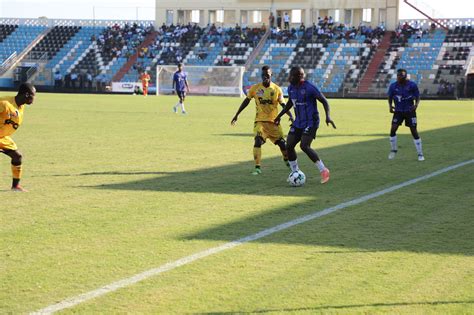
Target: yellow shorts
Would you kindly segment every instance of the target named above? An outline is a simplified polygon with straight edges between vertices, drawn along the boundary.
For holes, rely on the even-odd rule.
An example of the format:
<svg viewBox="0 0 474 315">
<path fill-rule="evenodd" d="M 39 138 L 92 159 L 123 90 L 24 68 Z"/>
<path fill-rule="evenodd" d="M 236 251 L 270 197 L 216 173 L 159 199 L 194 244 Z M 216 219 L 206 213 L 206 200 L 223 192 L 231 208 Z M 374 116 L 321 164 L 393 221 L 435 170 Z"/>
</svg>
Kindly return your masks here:
<svg viewBox="0 0 474 315">
<path fill-rule="evenodd" d="M 276 125 L 272 122 L 255 122 L 254 125 L 254 136 L 258 136 L 262 137 L 265 142 L 267 140 L 265 139 L 269 139 L 274 143 L 280 139 L 284 139 L 284 135 L 282 130 L 281 125 Z"/>
<path fill-rule="evenodd" d="M 7 136 L 0 138 L 0 150 L 4 149 L 5 150 L 16 150 L 18 149 L 17 146 L 11 137 Z"/>
</svg>

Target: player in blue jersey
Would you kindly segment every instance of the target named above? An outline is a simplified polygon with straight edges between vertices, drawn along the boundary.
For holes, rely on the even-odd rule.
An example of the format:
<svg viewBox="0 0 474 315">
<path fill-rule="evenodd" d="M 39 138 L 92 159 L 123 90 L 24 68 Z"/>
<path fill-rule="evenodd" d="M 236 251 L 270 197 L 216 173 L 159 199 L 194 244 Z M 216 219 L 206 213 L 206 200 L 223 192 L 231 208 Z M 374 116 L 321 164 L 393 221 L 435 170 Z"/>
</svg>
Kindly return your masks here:
<svg viewBox="0 0 474 315">
<path fill-rule="evenodd" d="M 303 68 L 299 67 L 293 67 L 290 71 L 288 93 L 289 100 L 284 108 L 277 116 L 273 122 L 279 125 L 281 117 L 293 107 L 295 108 L 295 119 L 290 128 L 287 138 L 287 146 L 288 158 L 291 170 L 295 171 L 299 170 L 295 146 L 300 142 L 300 147 L 315 164 L 320 171 L 322 184 L 326 183 L 329 179 L 329 171 L 319 157 L 316 151 L 311 148 L 311 142 L 315 139 L 317 130 L 320 122 L 319 113 L 317 107 L 317 101 L 320 101 L 324 108 L 326 118 L 325 120 L 326 124 L 336 128 L 335 124 L 330 117 L 330 108 L 327 100 L 315 85 L 305 80 L 305 74 Z"/>
<path fill-rule="evenodd" d="M 391 150 L 388 157 L 390 160 L 394 159 L 398 150 L 396 132 L 399 126 L 405 121 L 405 125 L 410 128 L 418 155 L 418 161 L 424 161 L 425 159 L 422 150 L 422 142 L 417 130 L 417 121 L 416 110 L 418 107 L 420 101 L 419 90 L 416 83 L 407 79 L 407 72 L 404 68 L 397 70 L 397 81 L 391 84 L 388 91 L 388 100 L 390 113 L 393 113 L 392 123 L 390 133 L 390 138 Z"/>
<path fill-rule="evenodd" d="M 175 91 L 179 98 L 179 100 L 173 108 L 173 112 L 177 113 L 177 109 L 180 105 L 182 114 L 186 114 L 184 103 L 187 91 L 189 94 L 189 87 L 187 79 L 187 74 L 183 70 L 183 64 L 179 62 L 178 66 L 178 70 L 174 73 L 173 78 L 173 82 L 172 86 L 173 88 L 173 92 Z"/>
</svg>

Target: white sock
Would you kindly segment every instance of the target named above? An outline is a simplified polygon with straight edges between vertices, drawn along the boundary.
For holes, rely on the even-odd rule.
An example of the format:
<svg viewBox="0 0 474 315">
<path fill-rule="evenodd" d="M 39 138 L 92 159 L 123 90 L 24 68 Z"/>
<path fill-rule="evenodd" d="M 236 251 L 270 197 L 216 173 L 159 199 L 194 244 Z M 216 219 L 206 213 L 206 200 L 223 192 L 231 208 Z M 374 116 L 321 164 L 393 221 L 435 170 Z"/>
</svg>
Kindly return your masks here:
<svg viewBox="0 0 474 315">
<path fill-rule="evenodd" d="M 181 107 L 181 111 L 184 112 L 185 112 L 185 108 L 184 103 L 185 102 L 180 103 Z"/>
<path fill-rule="evenodd" d="M 177 102 L 174 106 L 174 107 L 172 108 L 176 110 L 177 108 L 180 104 L 180 102 Z"/>
<path fill-rule="evenodd" d="M 297 160 L 293 160 L 295 161 L 289 161 L 289 164 L 292 172 L 296 171 L 300 170 L 299 169 L 298 165 Z"/>
<path fill-rule="evenodd" d="M 323 162 L 321 161 L 323 160 L 318 160 L 315 164 L 321 173 L 325 168 L 326 168 Z"/>
<path fill-rule="evenodd" d="M 421 155 L 423 155 L 422 148 L 422 142 L 420 137 L 419 139 L 415 139 L 413 140 L 418 154 Z"/>
<path fill-rule="evenodd" d="M 397 141 L 397 137 L 396 135 L 392 137 L 389 137 L 390 141 L 391 149 L 392 151 L 396 151 L 398 150 Z"/>
</svg>

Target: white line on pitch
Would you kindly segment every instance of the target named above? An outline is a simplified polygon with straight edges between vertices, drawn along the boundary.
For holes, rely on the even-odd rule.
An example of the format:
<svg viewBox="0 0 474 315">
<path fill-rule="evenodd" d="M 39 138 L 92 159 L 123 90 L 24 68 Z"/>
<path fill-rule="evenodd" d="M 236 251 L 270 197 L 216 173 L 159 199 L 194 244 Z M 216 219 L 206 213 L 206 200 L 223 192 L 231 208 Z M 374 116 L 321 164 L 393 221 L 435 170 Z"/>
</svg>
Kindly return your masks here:
<svg viewBox="0 0 474 315">
<path fill-rule="evenodd" d="M 165 272 L 190 263 L 202 258 L 230 249 L 248 242 L 260 239 L 267 236 L 294 226 L 329 214 L 348 207 L 353 206 L 383 195 L 416 183 L 450 171 L 469 164 L 473 163 L 474 159 L 467 161 L 444 168 L 434 172 L 373 193 L 334 206 L 287 222 L 262 231 L 219 246 L 208 249 L 163 265 L 159 267 L 142 272 L 131 277 L 120 280 L 104 286 L 95 290 L 69 298 L 57 303 L 31 313 L 32 314 L 50 314 L 65 309 L 69 308 L 84 302 L 134 284 Z"/>
</svg>

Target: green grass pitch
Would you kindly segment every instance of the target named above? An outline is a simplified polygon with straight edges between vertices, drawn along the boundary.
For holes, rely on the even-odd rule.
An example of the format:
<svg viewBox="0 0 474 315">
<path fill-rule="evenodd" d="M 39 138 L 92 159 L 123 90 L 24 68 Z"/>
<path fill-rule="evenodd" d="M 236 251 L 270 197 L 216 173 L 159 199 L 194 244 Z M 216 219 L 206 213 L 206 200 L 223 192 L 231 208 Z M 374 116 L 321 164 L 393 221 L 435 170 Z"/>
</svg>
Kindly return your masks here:
<svg viewBox="0 0 474 315">
<path fill-rule="evenodd" d="M 30 193 L 10 193 L 11 174 L 8 157 L 0 156 L 0 313 L 28 313 L 192 254 L 338 204 L 474 158 L 473 101 L 422 101 L 418 113 L 419 125 L 426 161 L 419 163 L 409 130 L 403 126 L 399 129 L 399 153 L 395 160 L 388 161 L 390 115 L 386 100 L 329 99 L 337 131 L 322 124 L 313 146 L 331 171 L 331 181 L 325 185 L 319 184 L 319 172 L 298 148 L 298 162 L 308 178 L 304 187 L 292 188 L 285 182 L 289 171 L 282 162 L 278 148 L 270 143 L 263 145 L 262 176 L 252 176 L 253 119 L 255 112 L 253 103 L 242 113 L 235 127 L 229 124 L 242 99 L 189 96 L 186 103 L 188 115 L 173 114 L 172 109 L 177 97 L 44 94 L 39 92 L 35 104 L 26 109 L 24 123 L 13 137 L 24 157 L 23 185 Z M 472 314 L 474 308 L 473 163 L 355 206 L 197 261 L 62 311 L 66 313 L 231 314 L 312 314 L 316 313 L 369 314 L 391 313 L 416 314 Z"/>
</svg>

